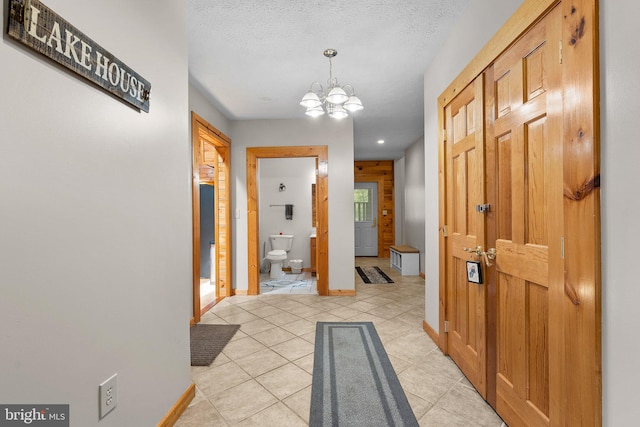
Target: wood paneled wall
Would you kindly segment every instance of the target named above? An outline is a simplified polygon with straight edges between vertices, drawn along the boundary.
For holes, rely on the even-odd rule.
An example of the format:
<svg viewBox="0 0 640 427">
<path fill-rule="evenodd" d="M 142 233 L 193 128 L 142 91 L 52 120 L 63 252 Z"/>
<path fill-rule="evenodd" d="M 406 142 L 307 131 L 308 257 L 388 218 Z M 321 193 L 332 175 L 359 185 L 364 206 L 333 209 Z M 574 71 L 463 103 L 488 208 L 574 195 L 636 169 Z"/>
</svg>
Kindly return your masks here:
<svg viewBox="0 0 640 427">
<path fill-rule="evenodd" d="M 378 234 L 378 257 L 390 257 L 390 246 L 395 245 L 394 196 L 394 160 L 383 160 L 379 161 L 354 161 L 354 182 L 378 182 L 378 219 L 379 223 Z M 382 215 L 384 210 L 386 210 L 386 215 Z"/>
</svg>

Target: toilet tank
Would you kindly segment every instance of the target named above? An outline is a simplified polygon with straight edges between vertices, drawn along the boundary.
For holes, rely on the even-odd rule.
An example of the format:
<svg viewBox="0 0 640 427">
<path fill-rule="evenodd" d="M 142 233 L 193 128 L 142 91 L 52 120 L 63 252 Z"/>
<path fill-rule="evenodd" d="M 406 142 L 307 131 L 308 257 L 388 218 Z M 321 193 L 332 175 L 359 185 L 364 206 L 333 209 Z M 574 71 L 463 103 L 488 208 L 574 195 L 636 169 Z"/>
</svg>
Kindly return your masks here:
<svg viewBox="0 0 640 427">
<path fill-rule="evenodd" d="M 277 249 L 281 250 L 290 251 L 291 247 L 292 247 L 293 235 L 287 234 L 280 235 L 270 235 L 269 237 L 271 245 L 272 251 Z"/>
</svg>

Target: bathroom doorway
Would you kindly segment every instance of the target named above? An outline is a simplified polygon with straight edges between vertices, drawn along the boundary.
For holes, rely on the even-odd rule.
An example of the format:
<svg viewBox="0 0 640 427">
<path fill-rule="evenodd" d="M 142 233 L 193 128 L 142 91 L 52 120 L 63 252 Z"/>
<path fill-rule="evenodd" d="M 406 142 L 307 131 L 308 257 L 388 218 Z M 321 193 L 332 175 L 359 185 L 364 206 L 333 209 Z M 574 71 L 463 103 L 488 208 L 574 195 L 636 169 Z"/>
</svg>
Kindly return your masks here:
<svg viewBox="0 0 640 427">
<path fill-rule="evenodd" d="M 315 257 L 313 241 L 316 235 L 313 217 L 313 198 L 312 191 L 316 181 L 316 159 L 312 157 L 301 157 L 299 158 L 263 158 L 258 160 L 259 241 L 260 245 L 260 294 L 317 294 L 316 280 L 311 271 L 312 261 Z M 292 239 L 278 238 L 279 242 L 290 242 L 291 246 L 287 251 L 285 261 L 268 256 L 269 251 L 283 248 L 272 245 L 272 235 L 292 236 Z"/>
<path fill-rule="evenodd" d="M 259 232 L 259 224 L 260 212 L 258 192 L 258 160 L 270 158 L 297 158 L 310 157 L 316 159 L 316 232 L 315 247 L 316 271 L 316 287 L 319 295 L 329 295 L 328 284 L 328 179 L 327 168 L 328 146 L 284 146 L 282 147 L 259 147 L 247 148 L 246 153 L 247 188 L 248 228 L 248 295 L 255 295 L 259 294 L 261 254 L 263 250 Z"/>
<path fill-rule="evenodd" d="M 192 284 L 193 310 L 192 324 L 199 323 L 202 314 L 208 310 L 218 301 L 225 297 L 232 295 L 231 270 L 231 249 L 230 226 L 231 222 L 230 191 L 230 139 L 195 113 L 192 112 L 192 169 L 193 173 L 192 188 L 193 242 L 193 280 Z M 201 226 L 201 206 L 203 202 L 209 209 L 205 209 L 210 220 L 205 220 L 206 226 Z M 212 264 L 208 268 L 206 262 L 201 262 L 202 246 Z M 203 292 L 202 286 L 208 287 Z M 205 190 L 202 198 L 201 190 Z M 208 235 L 206 228 L 210 226 Z M 208 269 L 208 273 L 202 270 Z"/>
</svg>

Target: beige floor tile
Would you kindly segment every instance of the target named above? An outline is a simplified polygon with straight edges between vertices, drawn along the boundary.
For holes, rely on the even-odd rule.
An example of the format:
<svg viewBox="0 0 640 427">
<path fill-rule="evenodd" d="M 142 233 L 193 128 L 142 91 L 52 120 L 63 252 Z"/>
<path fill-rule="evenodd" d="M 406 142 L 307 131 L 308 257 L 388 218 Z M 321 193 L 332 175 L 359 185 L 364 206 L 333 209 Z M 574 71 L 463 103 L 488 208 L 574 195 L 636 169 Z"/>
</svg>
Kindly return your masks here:
<svg viewBox="0 0 640 427">
<path fill-rule="evenodd" d="M 384 343 L 384 347 L 388 354 L 392 355 L 410 362 L 418 364 L 424 359 L 425 355 L 432 351 L 436 348 L 435 344 L 425 335 L 421 338 L 417 338 L 410 335 L 393 340 Z"/>
<path fill-rule="evenodd" d="M 380 306 L 370 310 L 367 312 L 376 316 L 388 319 L 391 319 L 403 313 L 403 310 L 397 307 L 387 306 Z"/>
<path fill-rule="evenodd" d="M 311 386 L 309 386 L 284 399 L 283 402 L 286 405 L 291 409 L 300 417 L 306 422 L 308 422 L 310 413 L 311 399 Z"/>
<path fill-rule="evenodd" d="M 305 305 L 301 305 L 301 306 L 294 309 L 286 310 L 290 313 L 298 316 L 302 318 L 306 318 L 311 316 L 322 312 L 322 310 L 317 310 L 319 309 L 309 306 Z"/>
<path fill-rule="evenodd" d="M 236 425 L 243 427 L 264 427 L 268 426 L 289 427 L 303 427 L 308 424 L 303 420 L 293 411 L 283 404 L 281 403 L 277 403 L 269 407 Z"/>
<path fill-rule="evenodd" d="M 254 335 L 254 339 L 269 347 L 276 345 L 289 340 L 295 337 L 294 334 L 280 327 L 275 327 L 268 330 Z"/>
<path fill-rule="evenodd" d="M 254 378 L 255 377 L 270 371 L 286 364 L 290 362 L 289 361 L 275 352 L 267 348 L 239 359 L 234 360 L 236 364 Z"/>
<path fill-rule="evenodd" d="M 250 310 L 251 314 L 258 316 L 262 318 L 266 318 L 269 316 L 286 313 L 282 310 L 276 307 L 270 305 L 266 305 L 264 306 L 256 309 Z"/>
<path fill-rule="evenodd" d="M 192 378 L 197 386 L 207 398 L 238 385 L 251 379 L 251 376 L 234 363 L 230 362 L 217 367 L 215 367 L 200 373 Z"/>
<path fill-rule="evenodd" d="M 362 312 L 346 320 L 352 322 L 373 322 L 374 326 L 383 322 L 387 321 L 387 319 L 382 318 L 366 312 Z"/>
<path fill-rule="evenodd" d="M 266 347 L 261 343 L 250 337 L 246 337 L 238 340 L 233 340 L 226 345 L 223 350 L 223 353 L 231 359 L 235 359 L 240 358 L 264 349 Z"/>
<path fill-rule="evenodd" d="M 296 337 L 288 341 L 272 346 L 271 349 L 275 351 L 284 357 L 291 361 L 294 361 L 313 352 L 314 350 L 314 345 L 303 339 L 298 337 Z"/>
<path fill-rule="evenodd" d="M 174 426 L 177 427 L 224 427 L 228 426 L 225 420 L 219 412 L 213 407 L 209 401 L 203 400 L 198 403 L 198 404 L 188 407 Z"/>
<path fill-rule="evenodd" d="M 276 327 L 275 325 L 263 319 L 259 319 L 248 322 L 242 324 L 240 330 L 250 336 L 252 336 L 256 334 Z"/>
<path fill-rule="evenodd" d="M 316 332 L 315 330 L 313 331 L 300 336 L 300 338 L 304 339 L 306 341 L 312 344 L 315 344 L 315 340 Z"/>
<path fill-rule="evenodd" d="M 397 375 L 409 367 L 412 366 L 412 363 L 407 361 L 403 359 L 398 358 L 392 355 L 387 353 L 387 355 Z"/>
<path fill-rule="evenodd" d="M 329 311 L 328 313 L 346 320 L 362 313 L 361 311 L 351 308 L 353 305 L 352 303 L 351 305 L 342 307 Z"/>
<path fill-rule="evenodd" d="M 257 381 L 252 379 L 237 386 L 211 397 L 210 400 L 214 406 L 229 424 L 235 424 L 265 409 L 278 401 L 278 400 L 261 385 Z"/>
<path fill-rule="evenodd" d="M 231 324 L 241 324 L 251 322 L 251 321 L 260 319 L 259 317 L 252 314 L 244 310 L 241 312 L 224 315 L 219 317 Z"/>
<path fill-rule="evenodd" d="M 434 408 L 442 408 L 448 412 L 467 419 L 470 423 L 472 422 L 479 426 L 500 426 L 502 422 L 500 418 L 486 403 L 476 391 L 460 384 L 457 384 L 446 394 L 438 401 Z"/>
<path fill-rule="evenodd" d="M 313 374 L 314 360 L 314 353 L 312 353 L 305 356 L 294 361 L 292 362 L 295 364 L 299 367 L 303 369 L 310 374 Z"/>
<path fill-rule="evenodd" d="M 341 317 L 336 316 L 329 313 L 320 313 L 307 318 L 307 320 L 315 323 L 316 322 L 341 322 L 345 320 Z"/>
<path fill-rule="evenodd" d="M 367 311 L 372 309 L 378 307 L 378 305 L 364 301 L 358 301 L 351 304 L 346 307 L 348 307 L 363 312 L 367 312 Z"/>
<path fill-rule="evenodd" d="M 416 418 L 418 420 L 426 414 L 433 406 L 432 404 L 425 400 L 411 393 L 406 392 L 405 394 L 408 400 Z"/>
<path fill-rule="evenodd" d="M 289 324 L 285 324 L 280 327 L 298 336 L 306 334 L 310 332 L 315 331 L 316 326 L 314 322 L 311 322 L 307 320 L 302 319 L 300 320 Z"/>
<path fill-rule="evenodd" d="M 311 385 L 312 376 L 309 373 L 292 363 L 285 365 L 257 377 L 256 380 L 262 384 L 267 390 L 281 400 Z"/>
<path fill-rule="evenodd" d="M 470 423 L 469 419 L 468 419 L 449 412 L 441 408 L 431 408 L 424 416 L 419 419 L 419 425 L 422 427 L 476 427 L 480 424 Z M 500 427 L 499 423 L 496 427 Z"/>
<path fill-rule="evenodd" d="M 440 375 L 438 371 L 429 367 L 412 365 L 399 374 L 398 377 L 402 386 L 405 391 L 413 394 L 432 404 L 436 403 L 444 394 L 454 386 L 459 379 L 453 379 L 446 376 Z"/>
<path fill-rule="evenodd" d="M 266 320 L 278 326 L 284 325 L 285 324 L 289 324 L 301 320 L 301 317 L 295 315 L 285 311 L 284 312 L 266 317 L 265 320 Z M 284 297 L 279 297 L 282 298 Z"/>
</svg>

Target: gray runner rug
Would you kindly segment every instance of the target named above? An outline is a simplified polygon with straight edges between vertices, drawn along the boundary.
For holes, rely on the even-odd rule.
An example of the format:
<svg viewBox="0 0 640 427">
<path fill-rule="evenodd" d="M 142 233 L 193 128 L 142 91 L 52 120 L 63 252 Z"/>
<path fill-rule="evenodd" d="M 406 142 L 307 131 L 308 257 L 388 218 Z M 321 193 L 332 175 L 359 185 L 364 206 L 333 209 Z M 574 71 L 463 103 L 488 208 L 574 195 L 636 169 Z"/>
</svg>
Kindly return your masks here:
<svg viewBox="0 0 640 427">
<path fill-rule="evenodd" d="M 190 328 L 191 366 L 209 366 L 228 343 L 240 327 L 240 325 L 225 325 L 203 324 L 196 324 Z"/>
<path fill-rule="evenodd" d="M 363 427 L 418 426 L 418 423 L 372 322 L 317 322 L 315 344 L 310 417 L 309 422 L 310 427 L 330 426 Z"/>
<path fill-rule="evenodd" d="M 355 267 L 357 272 L 365 283 L 372 284 L 377 284 L 394 283 L 392 279 L 387 275 L 377 266 L 371 267 Z"/>
</svg>

